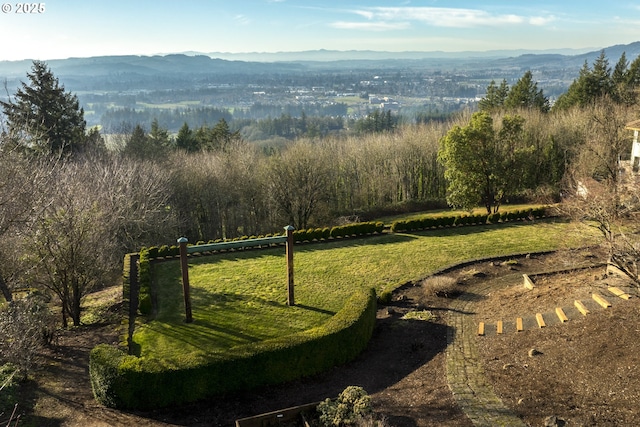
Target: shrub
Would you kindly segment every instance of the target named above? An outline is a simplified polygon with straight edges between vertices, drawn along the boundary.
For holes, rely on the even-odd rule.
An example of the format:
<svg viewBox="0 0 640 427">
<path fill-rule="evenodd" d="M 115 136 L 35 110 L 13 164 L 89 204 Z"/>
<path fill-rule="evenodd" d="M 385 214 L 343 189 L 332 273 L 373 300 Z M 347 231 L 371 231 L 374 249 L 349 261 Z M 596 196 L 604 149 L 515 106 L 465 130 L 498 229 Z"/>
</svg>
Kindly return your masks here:
<svg viewBox="0 0 640 427">
<path fill-rule="evenodd" d="M 319 420 L 321 425 L 326 427 L 353 426 L 357 424 L 359 420 L 372 414 L 371 398 L 363 388 L 358 386 L 349 386 L 343 390 L 335 400 L 327 399 L 318 405 L 317 410 L 320 414 Z"/>
<path fill-rule="evenodd" d="M 494 224 L 498 223 L 500 219 L 500 213 L 493 213 L 489 215 L 488 214 L 487 220 L 489 223 Z"/>
<path fill-rule="evenodd" d="M 169 253 L 169 246 L 167 245 L 163 245 L 158 248 L 157 255 L 159 257 L 167 257 Z"/>
<path fill-rule="evenodd" d="M 460 226 L 470 224 L 470 219 L 473 218 L 467 215 L 462 215 L 454 218 L 454 225 L 456 226 Z"/>
<path fill-rule="evenodd" d="M 159 254 L 158 256 L 159 249 L 157 246 L 153 246 L 148 248 L 149 256 L 150 259 L 153 259 L 158 258 Z"/>
<path fill-rule="evenodd" d="M 402 232 L 406 231 L 406 222 L 402 220 L 397 220 L 399 221 L 394 221 L 391 226 L 391 232 L 395 233 Z"/>
<path fill-rule="evenodd" d="M 325 240 L 330 238 L 331 237 L 330 228 L 326 227 L 322 229 L 322 238 L 325 239 Z"/>
<path fill-rule="evenodd" d="M 449 226 L 453 226 L 455 222 L 455 216 L 445 216 L 447 217 L 442 217 L 440 218 L 439 225 L 444 227 Z"/>
<path fill-rule="evenodd" d="M 480 225 L 486 224 L 488 219 L 488 215 L 484 214 L 476 214 L 473 218 L 473 223 Z"/>
<path fill-rule="evenodd" d="M 459 295 L 461 290 L 460 289 L 456 279 L 448 276 L 435 275 L 423 280 L 422 285 L 428 295 L 434 295 L 440 297 L 450 298 Z"/>
<path fill-rule="evenodd" d="M 392 300 L 392 292 L 390 291 L 384 291 L 377 296 L 377 302 L 380 304 L 385 305 L 389 304 Z"/>
</svg>

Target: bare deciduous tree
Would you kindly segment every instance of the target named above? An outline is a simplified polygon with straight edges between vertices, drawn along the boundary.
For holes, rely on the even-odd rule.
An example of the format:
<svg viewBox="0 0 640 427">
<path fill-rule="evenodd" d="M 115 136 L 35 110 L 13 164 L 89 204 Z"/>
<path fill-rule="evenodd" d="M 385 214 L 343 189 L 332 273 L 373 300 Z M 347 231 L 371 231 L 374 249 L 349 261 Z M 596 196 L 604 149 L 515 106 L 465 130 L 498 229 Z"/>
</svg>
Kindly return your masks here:
<svg viewBox="0 0 640 427">
<path fill-rule="evenodd" d="M 51 179 L 52 171 L 57 163 L 56 159 L 41 158 L 37 159 L 26 157 L 13 145 L 6 142 L 7 134 L 3 133 L 0 139 L 0 290 L 5 300 L 12 301 L 12 290 L 20 281 L 19 279 L 24 267 L 20 265 L 20 249 L 25 231 L 30 227 L 47 200 L 45 189 Z"/>
<path fill-rule="evenodd" d="M 290 147 L 279 159 L 272 159 L 269 169 L 269 189 L 274 211 L 280 213 L 282 220 L 299 229 L 306 229 L 310 222 L 312 215 L 316 214 L 320 204 L 326 199 L 329 173 L 327 160 L 321 158 L 322 151 L 316 149 L 310 142 L 298 142 Z"/>
<path fill-rule="evenodd" d="M 18 368 L 25 379 L 34 362 L 38 351 L 53 335 L 54 328 L 52 318 L 45 301 L 34 295 L 18 299 L 8 304 L 0 310 L 0 361 L 13 364 Z"/>
<path fill-rule="evenodd" d="M 584 144 L 576 147 L 578 151 L 575 156 L 575 161 L 567 171 L 564 187 L 565 199 L 560 208 L 566 214 L 575 219 L 596 227 L 601 234 L 609 252 L 609 261 L 639 285 L 638 266 L 640 259 L 640 238 L 636 233 L 636 220 L 632 220 L 640 213 L 640 178 L 623 165 L 630 151 L 631 135 L 625 128 L 625 123 L 629 122 L 630 111 L 620 106 L 614 105 L 610 100 L 604 99 L 592 107 L 585 134 L 586 140 Z"/>
<path fill-rule="evenodd" d="M 151 164 L 109 159 L 96 159 L 78 158 L 63 165 L 55 171 L 55 180 L 49 187 L 50 201 L 38 216 L 30 233 L 29 257 L 34 267 L 30 272 L 33 282 L 53 293 L 61 304 L 62 323 L 65 328 L 70 317 L 74 325 L 80 325 L 81 305 L 84 297 L 93 290 L 109 283 L 119 274 L 119 265 L 123 252 L 138 249 L 141 244 L 157 242 L 157 235 L 171 226 L 171 212 L 166 203 L 168 197 L 167 174 L 162 173 L 161 169 Z"/>
</svg>

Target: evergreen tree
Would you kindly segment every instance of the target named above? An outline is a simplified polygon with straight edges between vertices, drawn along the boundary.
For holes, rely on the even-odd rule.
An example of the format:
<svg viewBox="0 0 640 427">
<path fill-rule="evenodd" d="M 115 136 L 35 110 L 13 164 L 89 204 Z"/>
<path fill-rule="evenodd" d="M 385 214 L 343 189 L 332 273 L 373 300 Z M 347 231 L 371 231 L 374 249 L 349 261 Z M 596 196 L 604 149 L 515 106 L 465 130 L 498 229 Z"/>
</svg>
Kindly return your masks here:
<svg viewBox="0 0 640 427">
<path fill-rule="evenodd" d="M 611 95 L 613 92 L 613 84 L 611 70 L 608 59 L 606 57 L 604 49 L 594 63 L 592 73 L 587 77 L 586 86 L 587 95 L 591 100 L 596 99 L 605 95 Z"/>
<path fill-rule="evenodd" d="M 548 99 L 544 95 L 543 91 L 537 88 L 537 83 L 533 81 L 533 76 L 531 71 L 527 71 L 522 78 L 518 80 L 516 84 L 512 86 L 504 102 L 504 107 L 511 110 L 520 108 L 529 109 L 536 109 L 542 112 L 548 112 L 550 107 Z"/>
<path fill-rule="evenodd" d="M 200 147 L 196 138 L 193 131 L 189 127 L 187 123 L 185 122 L 179 131 L 176 137 L 175 143 L 177 148 L 190 152 L 199 151 Z"/>
<path fill-rule="evenodd" d="M 509 86 L 504 78 L 499 87 L 498 87 L 493 79 L 490 84 L 487 88 L 487 93 L 485 97 L 479 102 L 479 107 L 480 111 L 491 112 L 496 111 L 502 109 L 507 98 L 509 91 Z"/>
<path fill-rule="evenodd" d="M 79 102 L 76 96 L 66 91 L 45 63 L 40 61 L 34 61 L 31 70 L 27 75 L 30 84 L 23 82 L 16 92 L 13 99 L 6 102 L 0 101 L 8 126 L 9 133 L 17 144 L 40 154 L 49 154 L 72 153 L 82 150 L 86 141 L 85 134 L 86 123 L 84 119 L 84 111 L 79 106 Z"/>
<path fill-rule="evenodd" d="M 160 127 L 159 123 L 157 118 L 154 118 L 151 124 L 151 128 L 149 136 L 149 143 L 157 148 L 157 149 L 162 150 L 167 149 L 170 143 L 169 133 L 167 129 Z"/>
<path fill-rule="evenodd" d="M 620 93 L 620 102 L 630 105 L 637 103 L 638 97 L 638 89 L 640 86 L 640 56 L 638 56 L 629 66 L 626 70 L 624 76 L 624 80 L 621 86 Z"/>
<path fill-rule="evenodd" d="M 613 70 L 611 79 L 612 81 L 613 94 L 613 98 L 616 102 L 621 103 L 626 103 L 627 93 L 626 80 L 627 82 L 627 72 L 629 64 L 626 58 L 626 54 L 627 53 L 623 52 L 619 60 L 616 64 Z"/>
<path fill-rule="evenodd" d="M 616 99 L 616 88 L 609 63 L 603 50 L 599 57 L 594 61 L 593 68 L 590 68 L 586 60 L 580 71 L 578 78 L 571 84 L 566 93 L 560 96 L 554 106 L 555 110 L 566 109 L 575 105 L 583 107 L 592 104 L 598 99 L 605 96 L 609 96 Z M 617 73 L 622 73 L 620 60 L 617 66 Z M 627 58 L 622 58 L 624 64 Z"/>
<path fill-rule="evenodd" d="M 127 139 L 123 152 L 127 157 L 140 158 L 146 158 L 152 155 L 152 148 L 145 130 L 141 125 L 137 124 Z"/>
</svg>

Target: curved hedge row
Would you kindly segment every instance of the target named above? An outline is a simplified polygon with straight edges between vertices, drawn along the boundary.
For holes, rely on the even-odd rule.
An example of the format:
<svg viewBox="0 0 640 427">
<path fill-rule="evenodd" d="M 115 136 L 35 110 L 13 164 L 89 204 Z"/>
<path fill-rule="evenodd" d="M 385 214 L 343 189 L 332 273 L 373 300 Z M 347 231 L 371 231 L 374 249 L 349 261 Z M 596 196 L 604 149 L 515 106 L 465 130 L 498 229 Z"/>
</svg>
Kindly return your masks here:
<svg viewBox="0 0 640 427">
<path fill-rule="evenodd" d="M 264 385 L 280 383 L 315 374 L 353 359 L 365 348 L 373 332 L 376 315 L 376 296 L 374 288 L 355 292 L 342 309 L 324 325 L 292 335 L 233 348 L 227 352 L 211 354 L 206 360 L 193 360 L 184 355 L 179 362 L 129 356 L 119 349 L 105 344 L 98 345 L 90 353 L 90 379 L 96 400 L 108 407 L 136 409 L 149 409 L 190 402 L 232 391 L 245 390 Z"/>
<path fill-rule="evenodd" d="M 494 224 L 500 222 L 505 222 L 528 219 L 539 218 L 546 216 L 546 207 L 532 209 L 507 211 L 488 215 L 486 214 L 467 215 L 445 216 L 440 217 L 428 216 L 421 217 L 409 220 L 403 220 L 395 221 L 391 227 L 391 232 L 405 232 L 445 227 L 471 225 Z"/>
</svg>

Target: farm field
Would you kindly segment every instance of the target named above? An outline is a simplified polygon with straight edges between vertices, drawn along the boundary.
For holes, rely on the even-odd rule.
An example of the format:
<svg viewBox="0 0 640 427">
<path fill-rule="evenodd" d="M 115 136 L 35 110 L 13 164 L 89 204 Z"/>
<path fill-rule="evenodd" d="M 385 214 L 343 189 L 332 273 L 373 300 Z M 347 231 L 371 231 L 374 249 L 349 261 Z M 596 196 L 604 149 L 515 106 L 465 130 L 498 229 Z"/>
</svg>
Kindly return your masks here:
<svg viewBox="0 0 640 427">
<path fill-rule="evenodd" d="M 155 271 L 159 287 L 157 316 L 153 321 L 137 326 L 134 340 L 140 347 L 140 355 L 169 359 L 189 356 L 198 358 L 236 346 L 286 335 L 319 326 L 340 310 L 345 301 L 357 288 L 374 287 L 378 293 L 395 289 L 408 282 L 416 281 L 443 267 L 459 261 L 513 253 L 532 252 L 583 245 L 595 237 L 594 229 L 546 219 L 545 221 L 508 223 L 500 226 L 480 226 L 434 230 L 415 233 L 383 234 L 359 239 L 338 239 L 323 243 L 296 245 L 295 257 L 296 307 L 286 306 L 286 263 L 283 248 L 235 252 L 190 259 L 190 275 L 194 323 L 185 325 L 179 261 L 172 261 L 156 264 Z"/>
</svg>

